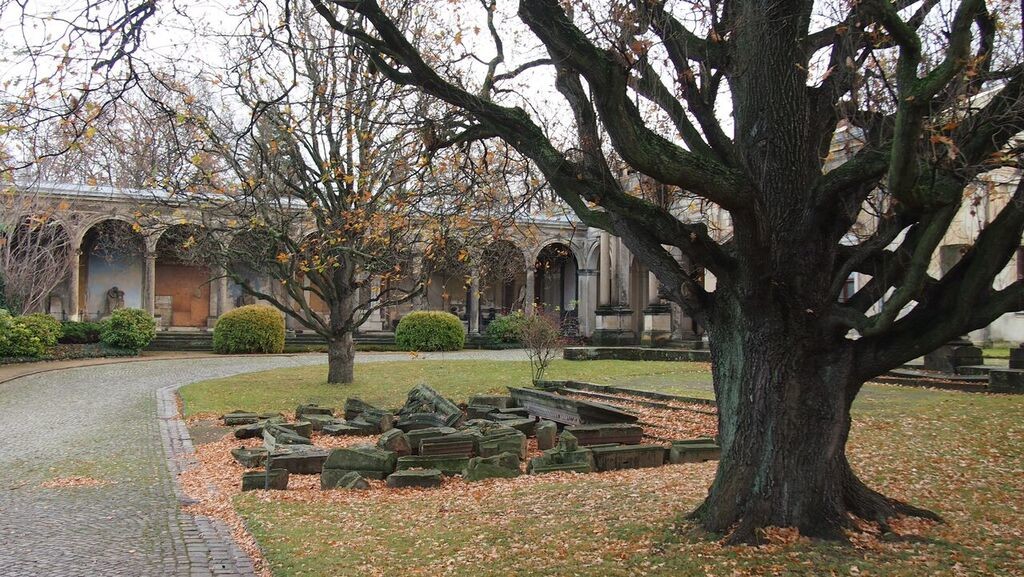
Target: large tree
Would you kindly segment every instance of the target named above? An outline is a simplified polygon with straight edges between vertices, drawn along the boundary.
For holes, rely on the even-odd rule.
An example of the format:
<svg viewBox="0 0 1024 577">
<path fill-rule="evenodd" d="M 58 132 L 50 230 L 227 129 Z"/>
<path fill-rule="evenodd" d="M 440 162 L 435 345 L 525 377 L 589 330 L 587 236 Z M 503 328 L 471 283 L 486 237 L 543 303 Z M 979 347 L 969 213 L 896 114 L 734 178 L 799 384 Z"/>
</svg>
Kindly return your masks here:
<svg viewBox="0 0 1024 577">
<path fill-rule="evenodd" d="M 534 161 L 558 194 L 586 224 L 616 233 L 659 278 L 664 294 L 703 322 L 709 333 L 722 453 L 715 482 L 694 517 L 710 531 L 731 531 L 732 542 L 750 542 L 768 525 L 797 527 L 804 535 L 840 539 L 854 516 L 882 524 L 900 513 L 935 518 L 934 514 L 877 493 L 858 479 L 846 456 L 851 404 L 866 381 L 1022 306 L 1024 281 L 996 290 L 992 281 L 1019 248 L 1024 224 L 1024 187 L 1019 186 L 952 268 L 937 276 L 928 265 L 977 174 L 1020 160 L 1012 138 L 1024 128 L 1019 34 L 1003 35 L 1020 23 L 999 24 L 999 13 L 1014 15 L 1013 5 L 994 7 L 981 0 L 963 0 L 952 6 L 933 0 L 873 0 L 823 7 L 810 0 L 711 0 L 702 6 L 657 0 L 613 1 L 600 5 L 552 0 L 519 0 L 517 16 L 532 36 L 517 36 L 517 48 L 536 40 L 546 53 L 534 60 L 506 65 L 498 6 L 485 0 L 476 27 L 492 40 L 481 81 L 471 85 L 453 62 L 423 49 L 396 27 L 392 16 L 409 7 L 366 0 L 311 0 L 326 25 L 359 39 L 368 58 L 394 82 L 422 90 L 462 110 L 471 126 L 451 139 L 499 137 Z M 624 190 L 612 157 L 657 182 L 698 196 L 727 213 L 732 225 L 725 239 L 710 235 L 706 226 Z M 533 93 L 510 98 L 507 85 L 520 73 L 551 79 L 571 114 L 575 137 L 562 142 L 543 129 Z M 860 148 L 835 169 L 825 170 L 833 134 L 842 125 L 860 137 Z M 672 254 L 674 248 L 719 279 L 710 292 Z M 839 295 L 852 271 L 872 276 L 856 295 L 842 303 Z M 882 207 L 864 234 L 851 244 L 851 232 L 863 229 L 866 206 Z M 334 12 L 340 6 L 362 16 L 367 25 L 355 26 Z M 731 107 L 732 126 L 723 125 L 723 107 Z"/>
<path fill-rule="evenodd" d="M 846 457 L 851 405 L 865 381 L 1023 306 L 1024 281 L 996 289 L 993 280 L 1014 256 L 1024 227 L 1024 187 L 1018 185 L 1007 200 L 988 205 L 996 212 L 953 266 L 938 274 L 928 266 L 979 175 L 996 167 L 1019 165 L 1019 134 L 1024 127 L 1019 5 L 995 0 L 834 0 L 709 0 L 691 3 L 650 0 L 591 2 L 520 0 L 516 16 L 506 15 L 495 0 L 479 0 L 475 14 L 454 7 L 426 45 L 408 35 L 399 18 L 414 17 L 427 2 L 355 0 L 309 0 L 326 26 L 356 39 L 375 71 L 397 84 L 420 89 L 464 113 L 461 127 L 428 132 L 432 147 L 497 137 L 533 161 L 562 200 L 588 225 L 611 231 L 659 277 L 664 294 L 705 324 L 710 338 L 722 453 L 716 480 L 694 516 L 706 529 L 731 532 L 732 542 L 751 542 L 766 525 L 795 526 L 806 535 L 838 539 L 856 516 L 883 525 L 896 514 L 936 515 L 878 494 L 859 480 Z M 97 69 L 107 72 L 136 55 L 138 32 L 154 10 L 151 2 L 126 3 L 105 34 Z M 676 202 L 651 202 L 622 184 L 622 165 L 727 217 L 727 235 L 685 215 Z M 859 142 L 845 162 L 832 167 L 830 145 L 839 127 Z M 718 279 L 713 292 L 673 256 L 676 250 Z M 838 299 L 853 271 L 871 278 L 851 299 Z M 451 42 L 450 51 L 437 51 L 437 36 Z M 567 111 L 566 121 L 550 110 L 558 105 Z M 561 96 L 554 102 L 544 84 Z"/>
</svg>

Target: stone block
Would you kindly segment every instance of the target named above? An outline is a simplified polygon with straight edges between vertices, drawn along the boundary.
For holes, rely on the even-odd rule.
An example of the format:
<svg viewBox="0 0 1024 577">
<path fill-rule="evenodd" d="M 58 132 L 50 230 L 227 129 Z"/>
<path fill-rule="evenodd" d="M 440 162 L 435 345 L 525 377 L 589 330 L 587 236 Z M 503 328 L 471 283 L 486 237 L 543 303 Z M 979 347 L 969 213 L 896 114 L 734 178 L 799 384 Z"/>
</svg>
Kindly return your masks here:
<svg viewBox="0 0 1024 577">
<path fill-rule="evenodd" d="M 278 426 L 292 431 L 296 434 L 307 439 L 311 438 L 313 430 L 313 426 L 311 422 L 303 420 L 289 423 L 282 423 Z"/>
<path fill-rule="evenodd" d="M 468 464 L 469 458 L 465 457 L 439 456 L 406 456 L 398 459 L 397 464 L 397 470 L 422 469 L 435 469 L 440 470 L 443 474 L 451 476 L 461 474 Z"/>
<path fill-rule="evenodd" d="M 512 400 L 510 396 L 506 395 L 477 394 L 470 397 L 467 404 L 471 406 L 475 405 L 488 406 L 497 409 L 504 409 L 510 407 Z"/>
<path fill-rule="evenodd" d="M 412 454 L 411 446 L 407 435 L 399 429 L 391 429 L 381 435 L 377 442 L 377 447 L 395 453 L 398 457 L 405 456 Z"/>
<path fill-rule="evenodd" d="M 995 369 L 989 372 L 989 391 L 996 393 L 1009 393 L 1024 394 L 1024 370 L 1016 369 Z"/>
<path fill-rule="evenodd" d="M 375 426 L 375 433 L 383 433 L 393 428 L 395 423 L 395 415 L 388 411 L 379 409 L 370 409 L 359 414 L 355 420 L 365 422 Z"/>
<path fill-rule="evenodd" d="M 406 432 L 410 445 L 414 453 L 418 452 L 420 444 L 423 440 L 437 438 L 457 433 L 456 429 L 449 427 L 432 427 L 419 429 Z"/>
<path fill-rule="evenodd" d="M 518 419 L 502 421 L 502 424 L 515 429 L 519 431 L 528 437 L 534 436 L 535 434 L 536 421 L 532 418 L 516 418 Z"/>
<path fill-rule="evenodd" d="M 619 446 L 591 447 L 593 455 L 595 466 L 598 471 L 608 471 L 624 469 L 633 469 L 655 467 L 659 467 L 665 464 L 666 456 L 666 447 L 658 445 L 617 445 Z"/>
<path fill-rule="evenodd" d="M 367 436 L 371 434 L 366 431 L 366 429 L 352 426 L 346 421 L 341 421 L 328 425 L 324 425 L 321 431 L 324 434 L 330 436 Z"/>
<path fill-rule="evenodd" d="M 344 421 L 331 415 L 319 414 L 308 414 L 304 416 L 304 420 L 310 423 L 313 431 L 322 431 L 324 426 L 340 423 Z"/>
<path fill-rule="evenodd" d="M 257 423 L 260 419 L 259 414 L 240 410 L 228 413 L 221 416 L 221 420 L 225 426 L 232 426 L 245 425 Z"/>
<path fill-rule="evenodd" d="M 277 490 L 286 490 L 288 482 L 289 474 L 287 470 L 283 469 L 272 469 L 269 473 L 266 471 L 254 471 L 244 473 L 242 479 L 242 491 L 247 491 L 268 489 Z"/>
<path fill-rule="evenodd" d="M 316 404 L 304 404 L 298 406 L 295 411 L 295 420 L 303 420 L 307 416 L 314 415 L 334 417 L 334 411 L 332 408 L 322 407 Z"/>
<path fill-rule="evenodd" d="M 440 487 L 442 482 L 442 471 L 435 469 L 420 469 L 418 470 L 401 470 L 391 474 L 387 478 L 386 483 L 389 488 L 433 488 Z"/>
<path fill-rule="evenodd" d="M 701 462 L 712 460 L 716 460 L 720 458 L 721 448 L 711 439 L 695 439 L 697 440 L 673 441 L 669 453 L 669 462 L 673 464 Z"/>
<path fill-rule="evenodd" d="M 635 445 L 642 443 L 643 428 L 635 424 L 618 424 L 611 424 L 582 425 L 565 428 L 577 438 L 579 445 L 586 446 L 611 443 Z"/>
<path fill-rule="evenodd" d="M 359 473 L 355 471 L 349 471 L 339 475 L 333 474 L 321 477 L 321 489 L 348 489 L 365 490 L 370 488 L 369 482 Z M 325 485 L 325 478 L 327 482 Z"/>
<path fill-rule="evenodd" d="M 312 444 L 308 436 L 297 433 L 293 428 L 287 427 L 282 424 L 268 423 L 264 426 L 263 433 L 264 441 L 272 450 L 274 445 L 279 445 Z M 307 423 L 309 432 L 311 433 L 311 425 Z"/>
<path fill-rule="evenodd" d="M 253 423 L 235 428 L 234 433 L 235 438 L 240 439 L 256 438 L 262 435 L 264 427 L 262 423 Z"/>
<path fill-rule="evenodd" d="M 467 433 L 458 433 L 450 435 L 421 439 L 418 453 L 419 455 L 430 456 L 447 455 L 471 457 L 475 455 L 475 448 L 479 435 L 474 435 Z"/>
<path fill-rule="evenodd" d="M 564 463 L 534 464 L 531 462 L 528 472 L 532 475 L 543 475 L 547 472 L 594 472 L 594 466 L 587 462 L 579 463 Z"/>
<path fill-rule="evenodd" d="M 354 419 L 361 414 L 369 410 L 381 410 L 376 407 L 367 403 L 356 397 L 345 399 L 343 419 L 349 420 Z"/>
<path fill-rule="evenodd" d="M 490 457 L 477 457 L 470 459 L 462 475 L 468 481 L 477 481 L 492 478 L 513 478 L 521 475 L 520 460 L 517 454 L 506 452 Z"/>
<path fill-rule="evenodd" d="M 323 470 L 334 469 L 362 471 L 377 471 L 388 473 L 395 471 L 397 457 L 395 453 L 372 446 L 354 446 L 356 447 L 339 448 L 331 451 L 323 465 Z"/>
<path fill-rule="evenodd" d="M 472 405 L 472 404 L 467 407 L 466 411 L 468 419 L 471 420 L 486 419 L 494 409 L 494 407 L 483 405 Z"/>
<path fill-rule="evenodd" d="M 231 450 L 232 457 L 244 467 L 249 469 L 263 467 L 265 464 L 268 453 L 267 449 L 262 447 L 252 448 L 239 447 Z"/>
<path fill-rule="evenodd" d="M 359 474 L 363 479 L 382 480 L 386 478 L 388 473 L 381 471 L 359 470 L 337 469 L 324 469 L 321 474 L 320 479 L 321 488 L 326 489 L 335 488 L 341 483 L 343 478 L 353 473 Z"/>
<path fill-rule="evenodd" d="M 1024 369 L 1024 345 L 1012 349 L 1010 349 L 1009 368 L 1012 369 Z"/>
<path fill-rule="evenodd" d="M 539 450 L 548 450 L 554 448 L 557 443 L 557 424 L 550 421 L 542 421 L 536 425 L 535 430 Z"/>
<path fill-rule="evenodd" d="M 450 427 L 449 419 L 443 415 L 438 413 L 414 413 L 400 416 L 395 424 L 395 426 L 407 432 L 429 428 Z"/>
<path fill-rule="evenodd" d="M 513 434 L 509 434 L 486 437 L 478 441 L 475 450 L 478 455 L 482 457 L 489 457 L 500 454 L 504 452 L 510 452 L 518 455 L 520 459 L 525 459 L 527 454 L 527 437 L 518 431 L 512 430 Z"/>
<path fill-rule="evenodd" d="M 280 452 L 272 452 L 269 457 L 271 469 L 286 469 L 291 474 L 309 475 L 321 473 L 329 453 L 324 449 L 298 445 Z"/>
</svg>

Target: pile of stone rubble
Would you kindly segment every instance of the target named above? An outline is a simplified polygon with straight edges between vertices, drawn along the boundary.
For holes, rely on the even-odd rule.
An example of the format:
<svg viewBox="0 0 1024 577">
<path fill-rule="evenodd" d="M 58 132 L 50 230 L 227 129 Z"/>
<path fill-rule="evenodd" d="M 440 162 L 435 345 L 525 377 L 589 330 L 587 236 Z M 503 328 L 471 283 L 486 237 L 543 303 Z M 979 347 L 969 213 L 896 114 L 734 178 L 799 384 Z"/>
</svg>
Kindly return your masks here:
<svg viewBox="0 0 1024 577">
<path fill-rule="evenodd" d="M 237 439 L 262 438 L 263 446 L 252 448 L 241 447 L 232 451 L 233 457 L 247 469 L 242 478 L 242 490 L 287 489 L 289 475 L 320 475 L 322 489 L 369 489 L 369 480 L 384 480 L 388 487 L 438 487 L 445 476 L 461 475 L 466 481 L 515 477 L 524 473 L 539 474 L 561 471 L 583 473 L 647 467 L 717 459 L 721 450 L 712 438 L 673 441 L 666 444 L 644 444 L 644 427 L 629 413 L 607 405 L 578 400 L 550 393 L 539 394 L 513 389 L 513 395 L 475 395 L 463 409 L 427 385 L 418 385 L 409 392 L 405 405 L 396 411 L 377 408 L 357 398 L 348 399 L 339 417 L 332 408 L 300 404 L 292 421 L 281 415 L 236 411 L 222 416 L 223 424 L 234 427 Z M 376 442 L 329 450 L 313 445 L 313 431 L 323 435 L 377 437 Z M 540 455 L 527 460 L 528 438 L 535 438 Z"/>
</svg>

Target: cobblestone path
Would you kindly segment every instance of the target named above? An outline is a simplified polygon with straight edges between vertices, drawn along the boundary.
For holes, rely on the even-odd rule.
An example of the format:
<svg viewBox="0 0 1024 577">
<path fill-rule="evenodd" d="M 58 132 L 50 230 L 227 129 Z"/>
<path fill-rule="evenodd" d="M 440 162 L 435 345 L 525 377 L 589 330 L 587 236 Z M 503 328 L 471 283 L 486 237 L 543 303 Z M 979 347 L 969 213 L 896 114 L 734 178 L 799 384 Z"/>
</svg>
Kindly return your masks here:
<svg viewBox="0 0 1024 577">
<path fill-rule="evenodd" d="M 187 464 L 192 442 L 177 415 L 173 391 L 190 382 L 267 369 L 325 363 L 324 355 L 174 360 L 116 364 L 69 369 L 28 376 L 0 384 L 0 575 L 5 577 L 78 576 L 225 576 L 253 574 L 250 560 L 234 546 L 227 528 L 217 521 L 180 512 L 181 496 L 172 474 Z M 477 352 L 445 353 L 443 358 L 524 359 L 522 351 Z M 100 485 L 44 488 L 46 482 L 79 476 L 100 481 Z M 408 354 L 359 355 L 357 361 L 410 361 Z M 419 358 L 442 358 L 439 353 Z"/>
<path fill-rule="evenodd" d="M 244 575 L 252 573 L 251 563 L 237 549 L 223 525 L 182 513 L 168 458 L 191 447 L 187 434 L 175 416 L 173 389 L 189 382 L 262 369 L 323 363 L 323 356 L 310 356 L 212 359 L 115 364 L 58 371 L 20 378 L 0 385 L 0 575 L 13 577 L 46 576 L 163 576 Z M 94 486 L 43 488 L 45 482 L 70 477 L 87 477 L 104 483 Z"/>
</svg>

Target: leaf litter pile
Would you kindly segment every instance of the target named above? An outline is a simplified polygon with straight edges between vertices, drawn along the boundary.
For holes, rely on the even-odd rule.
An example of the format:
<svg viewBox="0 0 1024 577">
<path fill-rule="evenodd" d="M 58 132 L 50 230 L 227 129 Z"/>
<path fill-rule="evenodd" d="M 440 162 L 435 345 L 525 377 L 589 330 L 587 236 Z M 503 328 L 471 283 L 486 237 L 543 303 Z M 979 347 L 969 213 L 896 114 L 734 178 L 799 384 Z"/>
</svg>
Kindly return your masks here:
<svg viewBox="0 0 1024 577">
<path fill-rule="evenodd" d="M 993 398 L 937 392 L 925 407 L 887 404 L 880 414 L 857 415 L 848 453 L 857 471 L 874 487 L 891 496 L 938 510 L 948 521 L 943 526 L 915 519 L 896 520 L 891 525 L 901 537 L 881 536 L 873 525 L 863 524 L 861 533 L 850 533 L 851 546 L 813 542 L 788 529 L 768 529 L 763 547 L 723 549 L 716 537 L 697 533 L 683 516 L 700 503 L 715 475 L 715 462 L 581 475 L 562 473 L 469 483 L 448 477 L 440 489 L 387 489 L 382 481 L 370 481 L 370 491 L 320 490 L 318 476 L 291 475 L 288 491 L 256 491 L 240 495 L 242 468 L 230 457 L 230 448 L 260 445 L 258 440 L 240 441 L 231 437 L 196 447 L 198 466 L 181 475 L 186 494 L 200 501 L 189 510 L 226 520 L 263 575 L 430 575 L 724 575 L 1024 575 L 1024 467 L 1021 452 L 1024 428 L 1020 401 L 1001 412 L 990 407 Z M 705 405 L 680 405 L 658 410 L 638 400 L 615 403 L 638 414 L 654 436 L 684 438 L 714 434 L 714 419 Z M 328 448 L 373 442 L 367 438 L 314 436 L 315 445 Z M 530 456 L 539 453 L 531 438 Z"/>
</svg>

